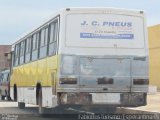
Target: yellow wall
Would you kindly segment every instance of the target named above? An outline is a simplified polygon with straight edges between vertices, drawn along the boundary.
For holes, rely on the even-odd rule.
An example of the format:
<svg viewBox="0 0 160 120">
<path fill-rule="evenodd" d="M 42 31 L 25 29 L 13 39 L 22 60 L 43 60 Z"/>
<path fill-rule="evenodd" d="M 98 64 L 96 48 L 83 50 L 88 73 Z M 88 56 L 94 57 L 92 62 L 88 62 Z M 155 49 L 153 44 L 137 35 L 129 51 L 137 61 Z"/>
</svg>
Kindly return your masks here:
<svg viewBox="0 0 160 120">
<path fill-rule="evenodd" d="M 160 25 L 155 25 L 157 26 L 152 26 L 148 28 L 149 44 L 149 54 L 150 58 L 149 63 L 150 70 L 149 74 L 150 78 L 150 85 L 154 85 L 158 87 L 159 90 L 160 88 Z"/>
</svg>

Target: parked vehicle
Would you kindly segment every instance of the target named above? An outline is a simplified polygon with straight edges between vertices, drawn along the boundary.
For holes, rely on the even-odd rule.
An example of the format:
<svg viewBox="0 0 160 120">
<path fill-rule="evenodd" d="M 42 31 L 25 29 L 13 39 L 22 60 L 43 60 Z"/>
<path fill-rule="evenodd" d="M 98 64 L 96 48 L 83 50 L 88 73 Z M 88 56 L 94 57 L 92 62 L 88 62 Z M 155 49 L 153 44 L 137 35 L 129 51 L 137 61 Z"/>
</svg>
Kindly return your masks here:
<svg viewBox="0 0 160 120">
<path fill-rule="evenodd" d="M 5 70 L 1 72 L 0 75 L 0 95 L 2 100 L 4 100 L 6 98 L 8 100 L 10 100 L 10 70 Z"/>
</svg>

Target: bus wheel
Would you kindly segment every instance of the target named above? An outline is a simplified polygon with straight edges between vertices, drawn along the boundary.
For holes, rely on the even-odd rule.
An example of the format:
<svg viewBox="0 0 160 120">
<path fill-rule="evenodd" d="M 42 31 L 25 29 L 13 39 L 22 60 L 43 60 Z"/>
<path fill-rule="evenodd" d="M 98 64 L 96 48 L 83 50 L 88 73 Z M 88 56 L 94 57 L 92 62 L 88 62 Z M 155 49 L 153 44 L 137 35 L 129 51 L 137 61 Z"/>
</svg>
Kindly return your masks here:
<svg viewBox="0 0 160 120">
<path fill-rule="evenodd" d="M 17 87 L 18 86 L 14 85 L 14 101 L 17 101 Z"/>
<path fill-rule="evenodd" d="M 38 101 L 39 109 L 39 113 L 42 114 L 44 113 L 44 108 L 42 106 L 42 88 L 40 88 L 38 92 Z"/>
<path fill-rule="evenodd" d="M 58 93 L 57 96 L 57 101 L 58 105 L 61 105 L 62 104 L 61 99 L 61 93 Z"/>
</svg>

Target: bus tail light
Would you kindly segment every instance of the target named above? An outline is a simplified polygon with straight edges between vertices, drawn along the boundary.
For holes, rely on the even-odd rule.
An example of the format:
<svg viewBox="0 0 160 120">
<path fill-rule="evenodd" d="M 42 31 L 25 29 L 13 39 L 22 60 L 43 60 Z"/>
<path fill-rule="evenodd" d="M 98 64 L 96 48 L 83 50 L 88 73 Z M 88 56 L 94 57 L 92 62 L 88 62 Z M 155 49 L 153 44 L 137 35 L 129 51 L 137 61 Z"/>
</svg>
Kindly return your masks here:
<svg viewBox="0 0 160 120">
<path fill-rule="evenodd" d="M 133 79 L 133 84 L 136 85 L 148 85 L 149 84 L 149 80 L 147 79 Z"/>
<path fill-rule="evenodd" d="M 60 78 L 60 84 L 77 84 L 77 78 Z"/>
<path fill-rule="evenodd" d="M 98 78 L 98 82 L 97 80 L 98 84 L 113 84 L 114 81 L 113 78 L 108 78 L 104 77 L 102 78 Z"/>
</svg>

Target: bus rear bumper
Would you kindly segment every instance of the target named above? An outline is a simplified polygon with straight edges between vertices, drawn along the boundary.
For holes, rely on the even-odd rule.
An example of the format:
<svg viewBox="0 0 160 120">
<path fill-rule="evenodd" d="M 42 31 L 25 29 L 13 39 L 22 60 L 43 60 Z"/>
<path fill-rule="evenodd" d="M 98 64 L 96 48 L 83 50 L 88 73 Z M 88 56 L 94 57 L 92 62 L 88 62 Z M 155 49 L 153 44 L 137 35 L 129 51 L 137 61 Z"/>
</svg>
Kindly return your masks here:
<svg viewBox="0 0 160 120">
<path fill-rule="evenodd" d="M 127 106 L 142 106 L 146 105 L 147 101 L 146 102 L 147 94 L 145 93 L 62 93 L 60 96 L 61 104 L 69 104 L 86 105 L 103 104 L 110 105 Z"/>
</svg>

